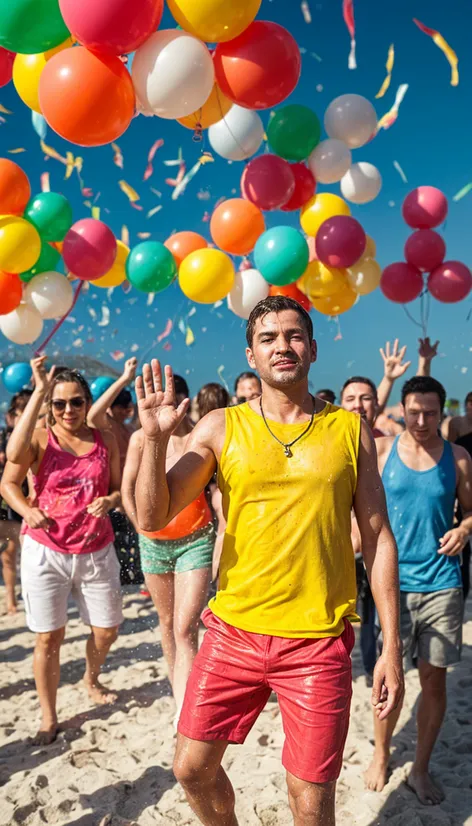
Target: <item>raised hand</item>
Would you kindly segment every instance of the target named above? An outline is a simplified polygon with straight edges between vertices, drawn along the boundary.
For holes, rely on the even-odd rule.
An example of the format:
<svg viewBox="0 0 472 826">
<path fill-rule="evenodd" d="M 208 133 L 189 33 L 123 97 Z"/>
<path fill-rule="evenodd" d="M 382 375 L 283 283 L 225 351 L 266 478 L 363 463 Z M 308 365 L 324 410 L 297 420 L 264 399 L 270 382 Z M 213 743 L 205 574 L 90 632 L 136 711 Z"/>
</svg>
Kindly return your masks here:
<svg viewBox="0 0 472 826">
<path fill-rule="evenodd" d="M 160 440 L 162 438 L 168 438 L 179 425 L 186 415 L 191 400 L 185 399 L 177 408 L 173 374 L 170 366 L 165 366 L 165 390 L 162 385 L 162 373 L 160 364 L 158 360 L 152 360 L 151 365 L 147 364 L 143 365 L 143 375 L 136 378 L 136 392 L 139 417 L 145 436 L 150 439 Z"/>
<path fill-rule="evenodd" d="M 138 365 L 137 358 L 133 357 L 125 362 L 123 373 L 123 377 L 127 379 L 127 384 L 134 382 L 136 377 L 137 363 Z"/>
<path fill-rule="evenodd" d="M 49 393 L 51 386 L 55 370 L 55 365 L 48 372 L 46 369 L 46 364 L 47 356 L 43 355 L 30 361 L 30 365 L 32 369 L 34 386 L 37 391 L 46 395 Z"/>
<path fill-rule="evenodd" d="M 384 363 L 384 374 L 385 378 L 391 381 L 394 381 L 402 376 L 411 365 L 411 361 L 403 362 L 407 349 L 406 345 L 399 349 L 399 340 L 395 339 L 392 351 L 390 342 L 386 342 L 385 350 L 380 347 L 380 353 Z"/>
<path fill-rule="evenodd" d="M 431 344 L 429 336 L 424 338 L 425 339 L 419 338 L 419 356 L 427 361 L 431 361 L 435 357 L 437 356 L 437 351 L 439 344 L 439 339 L 433 344 Z"/>
</svg>

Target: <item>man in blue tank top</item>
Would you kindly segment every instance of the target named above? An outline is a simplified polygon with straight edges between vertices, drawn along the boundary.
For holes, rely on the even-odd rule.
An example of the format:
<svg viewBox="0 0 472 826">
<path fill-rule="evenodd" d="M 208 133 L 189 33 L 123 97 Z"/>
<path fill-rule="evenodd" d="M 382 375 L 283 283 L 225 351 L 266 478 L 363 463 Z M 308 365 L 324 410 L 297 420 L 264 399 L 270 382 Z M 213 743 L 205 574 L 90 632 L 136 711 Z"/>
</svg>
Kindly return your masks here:
<svg viewBox="0 0 472 826">
<path fill-rule="evenodd" d="M 406 430 L 401 436 L 381 438 L 376 441 L 379 465 L 386 494 L 389 516 L 399 553 L 401 612 L 400 621 L 405 656 L 417 660 L 421 687 L 417 717 L 417 743 L 415 760 L 407 782 L 424 805 L 437 805 L 445 796 L 429 775 L 429 761 L 444 718 L 446 706 L 446 668 L 460 661 L 462 638 L 463 599 L 460 566 L 460 554 L 472 531 L 472 462 L 465 448 L 446 442 L 439 434 L 446 395 L 443 386 L 432 377 L 416 376 L 405 383 L 401 393 Z M 390 743 L 400 712 L 399 707 L 389 719 L 381 722 L 375 719 L 375 751 L 372 763 L 365 776 L 367 787 L 380 792 L 387 780 Z M 454 528 L 454 508 L 457 497 L 465 517 L 460 525 Z"/>
</svg>

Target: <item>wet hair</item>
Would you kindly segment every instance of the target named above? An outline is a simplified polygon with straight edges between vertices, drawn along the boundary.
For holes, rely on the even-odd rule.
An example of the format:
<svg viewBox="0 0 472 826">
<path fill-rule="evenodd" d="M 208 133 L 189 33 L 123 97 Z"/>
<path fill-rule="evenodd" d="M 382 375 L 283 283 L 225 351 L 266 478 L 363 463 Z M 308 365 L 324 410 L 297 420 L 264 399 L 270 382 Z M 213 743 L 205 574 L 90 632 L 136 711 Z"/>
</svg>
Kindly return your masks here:
<svg viewBox="0 0 472 826">
<path fill-rule="evenodd" d="M 401 395 L 401 401 L 404 406 L 408 396 L 412 394 L 418 394 L 435 393 L 439 397 L 441 412 L 443 411 L 446 399 L 446 391 L 442 384 L 434 378 L 427 376 L 415 376 L 410 379 L 403 385 Z"/>
<path fill-rule="evenodd" d="M 87 405 L 92 405 L 93 401 L 89 385 L 86 380 L 78 370 L 66 368 L 62 368 L 55 372 L 53 377 L 49 395 L 48 398 L 49 407 L 48 422 L 49 426 L 53 426 L 55 424 L 55 420 L 52 414 L 52 407 L 51 403 L 55 387 L 60 384 L 65 383 L 74 383 L 78 385 L 83 392 Z"/>
<path fill-rule="evenodd" d="M 472 392 L 469 392 L 466 397 L 465 400 L 465 405 L 472 402 Z M 452 400 L 451 401 L 452 403 Z"/>
<path fill-rule="evenodd" d="M 189 388 L 187 383 L 184 378 L 179 375 L 174 374 L 174 381 L 175 391 L 176 395 L 182 395 L 186 398 L 189 398 Z"/>
<path fill-rule="evenodd" d="M 295 311 L 301 319 L 306 330 L 310 343 L 313 339 L 314 332 L 312 320 L 306 311 L 298 302 L 291 298 L 284 296 L 270 296 L 261 301 L 255 306 L 250 315 L 247 323 L 246 334 L 247 345 L 252 348 L 256 322 L 259 318 L 263 318 L 268 314 L 273 312 L 278 313 L 289 310 Z"/>
<path fill-rule="evenodd" d="M 112 404 L 110 408 L 118 407 L 129 408 L 132 403 L 132 396 L 130 391 L 124 388 L 118 395 Z"/>
<path fill-rule="evenodd" d="M 315 392 L 315 396 L 320 397 L 333 405 L 336 399 L 336 395 L 335 392 L 329 389 L 321 389 Z"/>
<path fill-rule="evenodd" d="M 234 386 L 234 391 L 237 392 L 237 388 L 240 381 L 247 380 L 255 379 L 260 386 L 260 380 L 258 376 L 254 372 L 250 371 L 244 371 L 236 378 Z"/>
<path fill-rule="evenodd" d="M 201 418 L 211 411 L 228 407 L 230 402 L 230 397 L 228 392 L 223 386 L 218 383 L 208 383 L 201 388 L 197 396 L 197 401 L 199 416 Z"/>
<path fill-rule="evenodd" d="M 366 377 L 362 376 L 352 376 L 345 381 L 341 389 L 340 397 L 342 401 L 344 392 L 349 385 L 354 383 L 367 384 L 371 389 L 375 398 L 377 399 L 377 389 L 375 385 L 372 380 Z"/>
</svg>

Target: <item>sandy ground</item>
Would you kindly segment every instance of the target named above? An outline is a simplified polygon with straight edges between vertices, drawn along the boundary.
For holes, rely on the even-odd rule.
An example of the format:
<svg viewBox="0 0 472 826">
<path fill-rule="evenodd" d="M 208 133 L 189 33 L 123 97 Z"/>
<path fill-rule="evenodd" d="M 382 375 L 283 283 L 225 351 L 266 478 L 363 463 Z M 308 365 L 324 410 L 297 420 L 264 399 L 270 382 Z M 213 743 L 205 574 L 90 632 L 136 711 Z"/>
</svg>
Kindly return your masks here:
<svg viewBox="0 0 472 826">
<path fill-rule="evenodd" d="M 27 740 L 37 727 L 38 707 L 32 676 L 33 635 L 26 629 L 22 610 L 15 618 L 0 616 L 0 824 L 72 826 L 175 826 L 196 823 L 172 774 L 174 706 L 165 672 L 156 617 L 149 601 L 128 591 L 125 597 L 125 622 L 107 663 L 103 681 L 120 692 L 117 706 L 92 707 L 81 685 L 87 632 L 72 607 L 62 658 L 62 682 L 59 692 L 59 715 L 65 730 L 51 747 L 33 749 Z M 445 789 L 446 801 L 438 807 L 425 809 L 403 783 L 413 759 L 415 706 L 419 683 L 415 672 L 408 673 L 405 705 L 394 742 L 393 773 L 383 793 L 365 792 L 362 776 L 372 753 L 370 692 L 361 673 L 358 647 L 354 652 L 354 692 L 350 730 L 338 790 L 338 823 L 342 826 L 459 826 L 472 824 L 472 604 L 470 601 L 463 662 L 450 672 L 448 716 L 434 754 L 433 771 Z M 276 701 L 269 703 L 244 745 L 229 747 L 225 762 L 237 792 L 237 807 L 241 826 L 286 826 L 292 822 L 286 800 L 284 775 L 280 761 L 283 733 Z M 0 588 L 0 612 L 4 596 Z"/>
</svg>

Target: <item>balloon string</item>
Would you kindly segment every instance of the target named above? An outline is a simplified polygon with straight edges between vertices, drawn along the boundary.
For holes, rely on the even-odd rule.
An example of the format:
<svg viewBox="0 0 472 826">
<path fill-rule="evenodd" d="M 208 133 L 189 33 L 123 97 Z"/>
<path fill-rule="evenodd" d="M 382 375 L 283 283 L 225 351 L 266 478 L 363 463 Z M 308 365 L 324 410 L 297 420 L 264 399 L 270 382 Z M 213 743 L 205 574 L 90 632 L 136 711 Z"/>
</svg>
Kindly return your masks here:
<svg viewBox="0 0 472 826">
<path fill-rule="evenodd" d="M 77 302 L 85 282 L 81 280 L 78 285 L 75 291 L 74 297 L 71 306 L 65 315 L 60 319 L 56 323 L 52 330 L 41 345 L 38 346 L 34 353 L 35 357 L 39 356 L 45 349 L 48 344 L 52 339 L 56 333 L 70 314 L 75 306 Z"/>
<path fill-rule="evenodd" d="M 225 118 L 225 114 L 223 113 L 223 109 L 219 93 L 219 89 L 217 86 L 216 90 L 216 94 L 218 103 L 219 110 L 222 117 L 221 118 L 225 123 L 227 129 L 230 134 L 234 140 L 240 150 L 245 154 L 246 151 L 232 131 L 230 127 Z"/>
<path fill-rule="evenodd" d="M 423 325 L 414 318 L 407 309 L 405 305 L 403 304 L 402 303 L 402 307 L 409 320 L 413 322 L 414 324 L 422 329 Z"/>
</svg>

